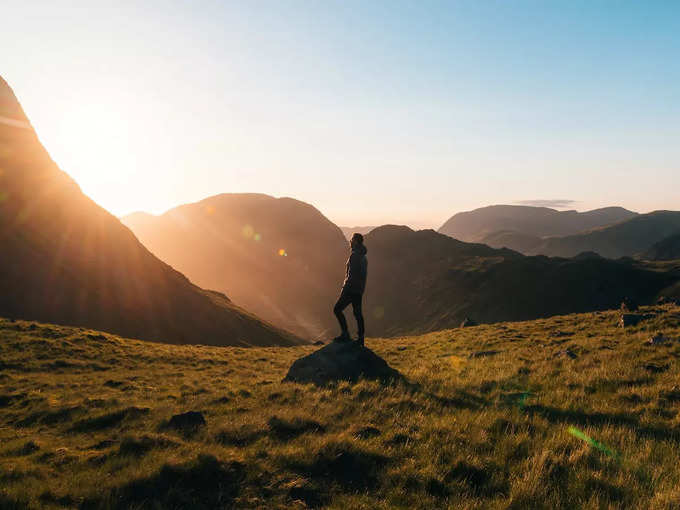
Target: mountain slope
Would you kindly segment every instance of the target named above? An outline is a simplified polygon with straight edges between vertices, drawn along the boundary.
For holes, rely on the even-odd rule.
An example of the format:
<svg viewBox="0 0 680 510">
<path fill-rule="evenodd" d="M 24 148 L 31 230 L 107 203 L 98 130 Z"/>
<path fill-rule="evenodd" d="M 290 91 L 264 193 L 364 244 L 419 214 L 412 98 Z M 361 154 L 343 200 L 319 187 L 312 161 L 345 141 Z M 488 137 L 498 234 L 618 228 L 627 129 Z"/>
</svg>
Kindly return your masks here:
<svg viewBox="0 0 680 510">
<path fill-rule="evenodd" d="M 224 295 L 199 289 L 181 274 L 159 260 L 141 245 L 129 229 L 83 194 L 75 182 L 57 167 L 40 143 L 8 85 L 0 78 L 0 244 L 3 258 L 0 267 L 0 315 L 87 326 L 137 338 L 175 343 L 197 343 L 217 345 L 291 345 L 301 342 L 297 338 L 261 321 L 237 307 Z"/>
<path fill-rule="evenodd" d="M 539 237 L 569 235 L 599 227 L 608 225 L 634 217 L 637 214 L 620 207 L 609 207 L 580 213 L 576 211 L 563 211 L 542 207 L 503 205 L 494 205 L 456 214 L 443 224 L 439 232 L 463 241 L 472 242 L 483 242 L 486 237 L 497 232 L 515 232 L 520 235 Z"/>
<path fill-rule="evenodd" d="M 680 212 L 672 211 L 656 211 L 651 213 L 640 215 L 625 221 L 607 227 L 576 235 L 544 239 L 532 252 L 552 256 L 571 257 L 585 251 L 595 252 L 604 257 L 613 258 L 636 255 L 645 252 L 654 244 L 680 231 Z"/>
<path fill-rule="evenodd" d="M 260 194 L 220 194 L 195 203 L 179 206 L 158 217 L 139 213 L 121 219 L 154 254 L 189 276 L 197 284 L 225 292 L 238 304 L 279 326 L 309 338 L 327 337 L 335 324 L 332 307 L 341 286 L 348 249 L 348 244 L 340 230 L 311 205 L 289 198 L 277 198 Z"/>
<path fill-rule="evenodd" d="M 543 238 L 513 231 L 497 231 L 484 236 L 477 242 L 496 248 L 507 248 L 525 254 L 534 254 L 536 250 L 540 247 L 543 242 Z"/>
<path fill-rule="evenodd" d="M 545 257 L 526 257 L 509 250 L 497 250 L 484 245 L 465 243 L 430 230 L 414 231 L 407 227 L 385 226 L 373 230 L 366 238 L 369 255 L 369 272 L 366 297 L 367 334 L 379 336 L 411 334 L 458 326 L 466 316 L 482 322 L 529 319 L 567 313 L 606 309 L 618 306 L 624 297 L 628 296 L 647 303 L 678 279 L 676 275 L 640 269 L 630 264 L 592 257 L 581 259 L 553 259 Z"/>
<path fill-rule="evenodd" d="M 680 259 L 680 234 L 675 234 L 656 243 L 648 250 L 643 254 L 643 258 L 650 260 L 676 260 Z"/>
</svg>

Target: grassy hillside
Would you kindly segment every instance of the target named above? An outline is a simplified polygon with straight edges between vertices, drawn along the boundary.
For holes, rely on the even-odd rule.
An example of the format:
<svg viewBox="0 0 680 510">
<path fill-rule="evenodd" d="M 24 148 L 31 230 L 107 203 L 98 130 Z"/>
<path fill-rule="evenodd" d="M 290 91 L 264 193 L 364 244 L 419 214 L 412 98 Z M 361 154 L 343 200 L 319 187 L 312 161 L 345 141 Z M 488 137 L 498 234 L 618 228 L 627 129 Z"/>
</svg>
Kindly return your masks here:
<svg viewBox="0 0 680 510">
<path fill-rule="evenodd" d="M 675 508 L 680 495 L 679 365 L 680 307 L 667 306 L 642 309 L 651 317 L 632 328 L 619 329 L 614 311 L 443 331 L 420 337 L 369 339 L 367 345 L 404 374 L 406 381 L 387 386 L 367 381 L 324 388 L 280 382 L 292 361 L 315 347 L 241 349 L 151 344 L 77 328 L 4 320 L 0 324 L 0 508 L 384 508 Z M 201 410 L 207 423 L 192 434 L 167 427 L 172 414 Z M 658 331 L 674 340 L 662 345 L 648 345 L 646 340 Z"/>
</svg>

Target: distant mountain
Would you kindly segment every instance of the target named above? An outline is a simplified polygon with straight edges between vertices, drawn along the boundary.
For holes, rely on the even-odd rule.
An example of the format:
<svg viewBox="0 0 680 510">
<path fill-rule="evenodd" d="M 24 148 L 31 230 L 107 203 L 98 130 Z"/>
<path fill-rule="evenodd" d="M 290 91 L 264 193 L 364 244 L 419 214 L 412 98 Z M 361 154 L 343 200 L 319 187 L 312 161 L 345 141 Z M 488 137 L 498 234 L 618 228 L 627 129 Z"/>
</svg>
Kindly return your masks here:
<svg viewBox="0 0 680 510">
<path fill-rule="evenodd" d="M 0 316 L 30 319 L 99 329 L 130 337 L 164 342 L 221 345 L 298 345 L 302 340 L 262 321 L 237 307 L 223 294 L 203 290 L 151 254 L 120 221 L 85 196 L 74 181 L 57 167 L 39 141 L 9 86 L 0 77 L 0 244 L 2 255 L 0 267 Z"/>
<path fill-rule="evenodd" d="M 369 260 L 369 273 L 366 295 L 367 333 L 372 336 L 388 336 L 420 333 L 458 326 L 465 317 L 484 322 L 531 319 L 559 314 L 606 309 L 618 306 L 624 297 L 631 297 L 642 303 L 651 301 L 664 289 L 674 284 L 679 279 L 671 274 L 644 270 L 628 263 L 603 259 L 592 255 L 571 259 L 552 259 L 544 256 L 528 257 L 506 249 L 494 249 L 484 245 L 465 243 L 431 230 L 413 231 L 407 227 L 384 226 L 373 230 L 366 237 Z"/>
<path fill-rule="evenodd" d="M 637 214 L 620 207 L 609 207 L 585 212 L 569 211 L 558 211 L 550 208 L 512 205 L 493 205 L 454 215 L 441 226 L 439 232 L 466 242 L 495 242 L 495 236 L 502 232 L 506 243 L 512 232 L 519 237 L 511 239 L 521 247 L 530 239 L 532 243 L 538 238 L 549 236 L 562 236 L 574 234 L 595 228 L 609 225 L 632 218 Z"/>
<path fill-rule="evenodd" d="M 617 258 L 627 256 L 633 256 L 646 252 L 655 244 L 674 234 L 680 232 L 680 212 L 670 211 L 657 211 L 647 214 L 639 215 L 628 220 L 610 226 L 571 236 L 547 238 L 543 240 L 541 244 L 529 251 L 529 253 L 538 253 L 550 256 L 571 257 L 585 251 L 591 251 L 608 258 Z"/>
<path fill-rule="evenodd" d="M 650 260 L 680 260 L 680 233 L 667 237 L 651 246 L 642 256 L 642 258 Z"/>
<path fill-rule="evenodd" d="M 352 235 L 355 233 L 359 233 L 363 235 L 367 234 L 376 227 L 374 226 L 365 226 L 345 227 L 341 226 L 340 228 L 344 235 L 347 240 L 351 239 Z"/>
<path fill-rule="evenodd" d="M 308 338 L 335 336 L 336 322 L 331 310 L 341 287 L 348 250 L 348 244 L 341 230 L 310 205 L 290 198 L 277 198 L 260 194 L 221 194 L 198 202 L 177 207 L 160 216 L 136 213 L 122 219 L 154 254 L 187 275 L 198 284 L 225 292 L 238 304 L 275 324 Z"/>
</svg>

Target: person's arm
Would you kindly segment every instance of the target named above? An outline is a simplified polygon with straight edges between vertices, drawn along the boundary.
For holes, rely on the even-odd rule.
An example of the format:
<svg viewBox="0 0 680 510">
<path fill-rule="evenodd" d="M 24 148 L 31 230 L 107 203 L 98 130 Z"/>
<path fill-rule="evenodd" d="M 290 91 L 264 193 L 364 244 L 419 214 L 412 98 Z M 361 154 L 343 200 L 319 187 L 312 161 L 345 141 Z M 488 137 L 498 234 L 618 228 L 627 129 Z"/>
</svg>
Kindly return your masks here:
<svg viewBox="0 0 680 510">
<path fill-rule="evenodd" d="M 360 281 L 361 273 L 361 263 L 360 258 L 358 254 L 353 252 L 350 256 L 349 260 L 348 269 L 348 280 L 354 283 Z"/>
<path fill-rule="evenodd" d="M 367 260 L 365 256 L 360 256 L 362 257 L 358 257 L 358 280 L 361 291 L 363 293 L 365 289 L 367 278 Z"/>
</svg>

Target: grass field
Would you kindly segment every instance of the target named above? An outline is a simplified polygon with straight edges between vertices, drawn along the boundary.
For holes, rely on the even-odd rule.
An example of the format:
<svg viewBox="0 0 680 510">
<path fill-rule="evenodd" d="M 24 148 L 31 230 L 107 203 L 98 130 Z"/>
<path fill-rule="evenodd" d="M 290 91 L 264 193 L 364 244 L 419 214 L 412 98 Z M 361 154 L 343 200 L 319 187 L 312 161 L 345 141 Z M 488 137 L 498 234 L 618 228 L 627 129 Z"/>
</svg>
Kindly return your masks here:
<svg viewBox="0 0 680 510">
<path fill-rule="evenodd" d="M 391 386 L 369 381 L 323 388 L 280 382 L 294 360 L 318 347 L 240 349 L 172 346 L 134 341 L 84 329 L 8 320 L 0 321 L 0 508 L 433 508 L 677 508 L 680 504 L 680 367 L 680 308 L 669 305 L 642 309 L 653 316 L 632 328 L 618 329 L 616 312 L 595 313 L 443 331 L 419 337 L 367 340 L 367 345 L 407 378 Z M 169 427 L 171 415 L 188 411 L 202 411 L 207 425 L 190 430 Z M 659 331 L 672 340 L 659 345 L 648 345 L 647 339 Z"/>
</svg>

